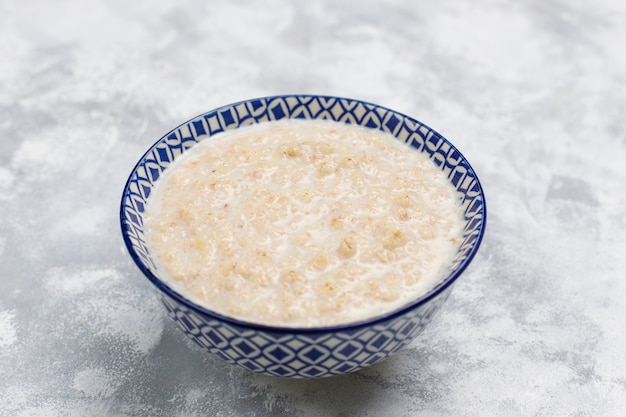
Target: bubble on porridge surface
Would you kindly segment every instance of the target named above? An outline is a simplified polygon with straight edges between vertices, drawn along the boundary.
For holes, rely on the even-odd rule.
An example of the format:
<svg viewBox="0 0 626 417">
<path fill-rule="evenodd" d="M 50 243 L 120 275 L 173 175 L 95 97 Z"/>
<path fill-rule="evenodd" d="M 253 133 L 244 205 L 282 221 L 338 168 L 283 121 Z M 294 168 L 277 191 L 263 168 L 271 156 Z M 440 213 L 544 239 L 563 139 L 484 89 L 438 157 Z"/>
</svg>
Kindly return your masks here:
<svg viewBox="0 0 626 417">
<path fill-rule="evenodd" d="M 15 324 L 15 313 L 11 310 L 0 311 L 0 348 L 7 347 L 14 344 L 17 340 L 17 334 Z"/>
</svg>

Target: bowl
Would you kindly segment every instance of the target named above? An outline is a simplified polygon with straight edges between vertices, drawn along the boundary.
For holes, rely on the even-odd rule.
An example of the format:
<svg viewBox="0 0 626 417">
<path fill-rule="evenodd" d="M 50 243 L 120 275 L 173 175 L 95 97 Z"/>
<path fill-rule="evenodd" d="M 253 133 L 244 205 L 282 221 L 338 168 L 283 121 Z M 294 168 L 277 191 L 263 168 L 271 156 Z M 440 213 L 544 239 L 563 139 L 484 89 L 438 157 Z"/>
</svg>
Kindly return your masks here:
<svg viewBox="0 0 626 417">
<path fill-rule="evenodd" d="M 250 99 L 218 108 L 185 122 L 162 137 L 143 155 L 130 174 L 122 194 L 120 218 L 123 238 L 130 255 L 143 274 L 153 285 L 168 314 L 186 335 L 203 348 L 227 362 L 257 373 L 288 378 L 318 378 L 353 372 L 381 361 L 410 343 L 430 323 L 447 299 L 455 282 L 470 263 L 479 248 L 486 226 L 486 209 L 484 193 L 476 174 L 468 162 L 452 144 L 431 128 L 410 117 L 378 105 L 349 98 L 309 95 L 287 95 Z M 463 196 L 464 224 L 462 243 L 440 282 L 425 294 L 401 308 L 379 316 L 349 324 L 314 328 L 300 328 L 269 326 L 246 322 L 216 313 L 191 301 L 174 290 L 162 280 L 144 240 L 143 218 L 146 202 L 159 178 L 173 161 L 200 141 L 218 133 L 257 123 L 283 119 L 326 119 L 381 130 L 410 145 L 414 151 L 426 154 L 438 168 L 444 172 L 452 185 Z"/>
</svg>

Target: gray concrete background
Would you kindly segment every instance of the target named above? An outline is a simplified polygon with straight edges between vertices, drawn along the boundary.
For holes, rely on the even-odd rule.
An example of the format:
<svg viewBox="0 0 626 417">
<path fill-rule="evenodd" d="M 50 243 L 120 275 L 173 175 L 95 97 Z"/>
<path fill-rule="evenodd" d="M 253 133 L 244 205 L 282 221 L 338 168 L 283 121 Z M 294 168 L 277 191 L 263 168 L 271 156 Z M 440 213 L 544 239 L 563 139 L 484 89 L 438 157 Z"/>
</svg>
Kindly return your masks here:
<svg viewBox="0 0 626 417">
<path fill-rule="evenodd" d="M 453 1 L 268 2 L 234 1 L 0 1 L 0 416 L 621 416 L 626 408 L 626 255 L 626 53 L 626 3 L 617 0 Z M 118 227 L 118 204 L 126 177 L 141 154 L 165 132 L 198 114 L 241 99 L 285 93 L 315 93 L 350 97 L 374 102 L 416 117 L 449 138 L 469 159 L 486 189 L 489 217 L 484 245 L 435 322 L 407 349 L 383 363 L 353 375 L 314 381 L 291 381 L 257 376 L 227 365 L 188 342 L 166 316 L 149 285 L 126 255 Z"/>
</svg>

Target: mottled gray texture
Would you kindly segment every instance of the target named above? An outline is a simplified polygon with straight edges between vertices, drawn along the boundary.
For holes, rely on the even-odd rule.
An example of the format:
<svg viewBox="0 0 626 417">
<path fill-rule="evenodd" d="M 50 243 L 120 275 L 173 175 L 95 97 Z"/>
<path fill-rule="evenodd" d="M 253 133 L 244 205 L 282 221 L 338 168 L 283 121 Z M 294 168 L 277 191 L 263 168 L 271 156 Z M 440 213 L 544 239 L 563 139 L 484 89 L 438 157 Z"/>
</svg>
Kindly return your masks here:
<svg viewBox="0 0 626 417">
<path fill-rule="evenodd" d="M 22 1 L 0 0 L 0 404 L 1 416 L 384 416 L 621 416 L 626 408 L 626 191 L 626 53 L 626 3 L 618 0 L 451 1 L 321 2 L 176 1 Z M 458 283 L 442 314 L 410 347 L 384 363 L 356 374 L 324 380 L 292 381 L 256 376 L 222 363 L 188 342 L 174 327 L 123 249 L 118 224 L 118 202 L 127 174 L 145 149 L 173 126 L 219 105 L 255 96 L 300 92 L 338 95 L 367 100 L 407 113 L 429 124 L 454 142 L 475 167 L 487 192 L 489 215 L 487 234 L 477 259 Z"/>
</svg>

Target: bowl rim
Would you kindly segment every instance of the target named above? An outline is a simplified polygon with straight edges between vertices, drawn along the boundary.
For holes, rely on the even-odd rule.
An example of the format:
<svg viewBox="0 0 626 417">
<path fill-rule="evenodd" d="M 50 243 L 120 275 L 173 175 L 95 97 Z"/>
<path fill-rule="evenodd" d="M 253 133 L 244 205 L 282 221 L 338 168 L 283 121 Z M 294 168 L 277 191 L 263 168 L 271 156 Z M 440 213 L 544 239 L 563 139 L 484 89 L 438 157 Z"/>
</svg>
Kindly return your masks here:
<svg viewBox="0 0 626 417">
<path fill-rule="evenodd" d="M 425 304 L 442 293 L 455 282 L 471 263 L 481 244 L 485 233 L 487 218 L 487 208 L 484 190 L 476 173 L 465 156 L 450 141 L 426 124 L 400 112 L 368 101 L 338 96 L 310 94 L 281 94 L 247 99 L 224 105 L 202 113 L 180 124 L 169 131 L 152 144 L 142 155 L 132 169 L 123 189 L 120 207 L 120 221 L 122 236 L 127 250 L 135 263 L 144 275 L 156 288 L 186 307 L 191 310 L 213 319 L 241 328 L 279 334 L 321 334 L 337 332 L 355 331 L 400 317 Z M 478 186 L 479 195 L 482 202 L 482 217 L 475 242 L 467 255 L 452 274 L 425 293 L 400 307 L 388 312 L 364 319 L 343 324 L 316 327 L 286 326 L 268 325 L 239 319 L 216 312 L 196 303 L 178 292 L 155 275 L 143 262 L 135 250 L 128 234 L 128 220 L 125 214 L 125 202 L 129 195 L 129 187 L 137 170 L 154 148 L 166 138 L 180 128 L 205 115 L 222 111 L 246 103 L 257 101 L 269 102 L 273 100 L 288 98 L 335 100 L 344 100 L 388 112 L 418 125 L 423 126 L 457 152 L 464 163 L 468 173 L 471 173 Z"/>
</svg>

